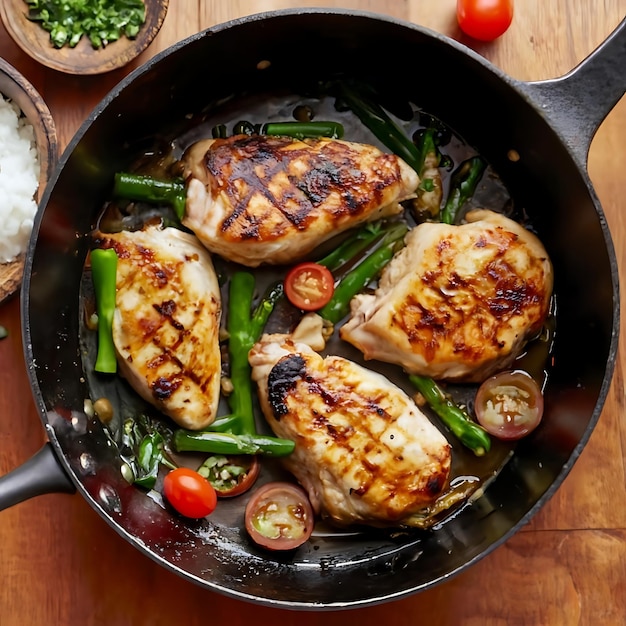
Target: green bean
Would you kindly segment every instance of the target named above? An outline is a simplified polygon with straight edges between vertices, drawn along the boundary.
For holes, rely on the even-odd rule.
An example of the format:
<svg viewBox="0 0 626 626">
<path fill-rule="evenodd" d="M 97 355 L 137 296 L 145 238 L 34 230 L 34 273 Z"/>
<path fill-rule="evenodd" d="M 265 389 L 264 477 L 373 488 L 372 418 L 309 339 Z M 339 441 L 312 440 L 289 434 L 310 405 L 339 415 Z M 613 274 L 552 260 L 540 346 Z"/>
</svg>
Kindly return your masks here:
<svg viewBox="0 0 626 626">
<path fill-rule="evenodd" d="M 113 194 L 117 197 L 135 201 L 141 201 L 152 204 L 167 204 L 172 206 L 179 219 L 184 218 L 186 203 L 186 187 L 182 181 L 169 181 L 161 180 L 148 176 L 123 172 L 119 172 L 115 174 Z"/>
<path fill-rule="evenodd" d="M 447 200 L 440 214 L 440 221 L 447 224 L 454 224 L 459 216 L 459 213 L 464 204 L 472 197 L 486 167 L 486 163 L 479 155 L 466 160 L 461 163 L 452 175 L 450 183 L 450 189 Z"/>
<path fill-rule="evenodd" d="M 346 274 L 338 283 L 331 299 L 318 313 L 324 319 L 334 324 L 338 322 L 349 313 L 351 299 L 355 296 L 377 276 L 393 257 L 408 230 L 406 224 L 398 223 L 393 226 L 384 236 L 378 248 L 368 255 L 363 257 L 356 267 Z"/>
<path fill-rule="evenodd" d="M 482 456 L 490 450 L 491 444 L 491 439 L 484 429 L 470 418 L 468 414 L 452 401 L 443 391 L 435 381 L 427 377 L 410 374 L 409 379 L 426 400 L 429 405 L 461 443 L 473 451 L 476 456 Z"/>
<path fill-rule="evenodd" d="M 388 227 L 384 224 L 382 220 L 365 225 L 354 232 L 333 250 L 328 254 L 316 262 L 326 267 L 332 272 L 336 271 L 346 264 L 351 262 L 366 250 Z"/>
<path fill-rule="evenodd" d="M 423 156 L 418 148 L 402 129 L 379 104 L 366 98 L 364 94 L 358 93 L 352 88 L 342 82 L 339 93 L 340 99 L 352 110 L 366 127 L 388 148 L 395 154 L 400 157 L 419 174 L 423 166 Z"/>
<path fill-rule="evenodd" d="M 98 318 L 98 344 L 97 355 L 94 369 L 98 372 L 105 373 L 115 373 L 117 369 L 117 359 L 112 330 L 113 318 L 116 305 L 116 279 L 118 258 L 114 249 L 93 249 L 90 254 L 92 278 L 94 286 L 96 305 L 96 310 Z"/>
<path fill-rule="evenodd" d="M 341 123 L 330 121 L 313 121 L 307 122 L 292 121 L 288 122 L 276 122 L 264 124 L 261 128 L 261 134 L 269 135 L 286 136 L 302 139 L 307 138 L 327 137 L 334 139 L 341 139 L 344 134 L 344 129 Z"/>
<path fill-rule="evenodd" d="M 174 433 L 173 444 L 178 452 L 189 451 L 197 451 L 223 455 L 246 454 L 254 455 L 259 454 L 277 457 L 286 456 L 292 453 L 295 447 L 295 441 L 265 435 L 253 434 L 239 434 L 203 431 L 188 431 L 180 429 Z"/>
</svg>

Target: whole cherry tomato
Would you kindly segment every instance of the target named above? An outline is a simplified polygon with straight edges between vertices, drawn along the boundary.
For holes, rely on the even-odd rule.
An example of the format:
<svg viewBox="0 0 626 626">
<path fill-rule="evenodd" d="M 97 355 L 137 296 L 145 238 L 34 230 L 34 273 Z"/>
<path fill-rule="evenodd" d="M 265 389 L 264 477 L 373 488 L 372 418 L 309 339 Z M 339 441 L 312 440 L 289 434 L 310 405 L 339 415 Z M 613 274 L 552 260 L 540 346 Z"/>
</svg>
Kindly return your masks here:
<svg viewBox="0 0 626 626">
<path fill-rule="evenodd" d="M 212 485 L 202 476 L 197 472 L 185 467 L 179 467 L 166 474 L 163 485 L 164 496 L 173 507 L 181 514 L 187 517 L 197 519 L 207 516 L 215 509 L 217 502 L 216 492 Z"/>
<path fill-rule="evenodd" d="M 284 282 L 285 293 L 290 302 L 298 308 L 307 311 L 314 311 L 321 308 L 330 301 L 334 291 L 334 279 L 330 271 L 325 266 L 312 262 L 305 262 L 293 267 L 288 273 Z"/>
<path fill-rule="evenodd" d="M 457 20 L 461 29 L 472 38 L 483 41 L 491 41 L 502 35 L 509 27 L 513 18 L 513 0 L 457 0 Z"/>
</svg>

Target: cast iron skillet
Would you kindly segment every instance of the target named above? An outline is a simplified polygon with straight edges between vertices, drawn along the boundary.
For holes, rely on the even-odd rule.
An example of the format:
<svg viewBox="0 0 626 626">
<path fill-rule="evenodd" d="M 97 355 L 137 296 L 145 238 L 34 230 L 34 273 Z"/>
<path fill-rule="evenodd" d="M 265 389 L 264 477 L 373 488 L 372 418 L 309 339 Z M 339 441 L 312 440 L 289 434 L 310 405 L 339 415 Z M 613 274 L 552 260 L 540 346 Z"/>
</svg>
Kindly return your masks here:
<svg viewBox="0 0 626 626">
<path fill-rule="evenodd" d="M 362 606 L 390 600 L 431 587 L 470 566 L 514 534 L 555 493 L 585 445 L 599 417 L 609 387 L 617 351 L 619 308 L 617 264 L 605 218 L 585 170 L 588 147 L 598 126 L 625 91 L 626 35 L 624 24 L 593 54 L 565 78 L 537 83 L 521 83 L 510 78 L 458 43 L 410 24 L 366 13 L 312 9 L 282 11 L 248 17 L 199 33 L 165 51 L 123 80 L 96 108 L 73 139 L 45 193 L 28 254 L 22 297 L 24 345 L 34 396 L 50 441 L 32 460 L 2 480 L 0 505 L 6 507 L 43 492 L 78 490 L 118 534 L 163 566 L 206 588 L 248 601 L 299 609 L 333 609 Z M 89 396 L 79 348 L 79 286 L 91 228 L 110 190 L 113 173 L 124 169 L 150 144 L 151 138 L 202 110 L 209 102 L 247 85 L 252 94 L 272 88 L 295 89 L 298 76 L 325 78 L 339 74 L 367 81 L 383 93 L 389 89 L 442 119 L 486 157 L 508 186 L 516 202 L 527 210 L 555 265 L 556 291 L 559 295 L 553 369 L 545 393 L 547 410 L 541 428 L 519 444 L 513 457 L 476 502 L 434 531 L 395 537 L 373 535 L 317 537 L 295 554 L 269 554 L 253 548 L 245 537 L 240 517 L 191 524 L 177 519 L 122 479 L 118 455 L 99 424 L 84 413 L 84 399 Z M 406 67 L 427 61 L 427 77 L 416 74 L 408 81 Z M 511 148 L 521 155 L 517 162 L 506 157 Z M 267 59 L 271 65 L 261 71 L 256 64 Z"/>
</svg>

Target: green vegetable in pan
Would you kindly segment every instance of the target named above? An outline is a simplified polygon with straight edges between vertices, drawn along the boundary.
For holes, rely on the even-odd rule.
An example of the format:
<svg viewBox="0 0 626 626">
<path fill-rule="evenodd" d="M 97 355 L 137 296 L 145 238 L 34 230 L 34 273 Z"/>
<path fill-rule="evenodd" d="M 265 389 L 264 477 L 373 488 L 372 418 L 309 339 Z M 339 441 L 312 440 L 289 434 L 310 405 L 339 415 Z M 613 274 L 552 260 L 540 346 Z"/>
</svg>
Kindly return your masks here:
<svg viewBox="0 0 626 626">
<path fill-rule="evenodd" d="M 117 369 L 116 351 L 113 341 L 112 329 L 113 317 L 116 305 L 116 278 L 118 257 L 114 249 L 93 249 L 90 255 L 91 263 L 92 279 L 94 286 L 96 305 L 96 310 L 98 318 L 98 348 L 94 371 L 104 373 L 115 373 Z"/>
<path fill-rule="evenodd" d="M 410 375 L 409 379 L 425 399 L 428 404 L 461 443 L 470 449 L 478 456 L 482 456 L 490 450 L 491 444 L 491 439 L 484 429 L 472 420 L 470 416 L 447 396 L 435 381 L 427 377 L 414 375 Z"/>
<path fill-rule="evenodd" d="M 379 244 L 373 252 L 363 256 L 353 269 L 344 276 L 336 286 L 332 299 L 317 313 L 323 318 L 332 323 L 337 323 L 348 314 L 351 299 L 365 288 L 380 272 L 383 268 L 393 257 L 396 251 L 402 246 L 404 237 L 409 228 L 403 223 L 396 223 L 384 233 Z"/>
<path fill-rule="evenodd" d="M 155 486 L 160 464 L 170 469 L 174 469 L 178 466 L 171 460 L 165 449 L 166 442 L 171 438 L 172 434 L 160 421 L 151 419 L 145 415 L 140 415 L 135 418 L 129 418 L 123 423 L 121 455 L 133 474 L 128 478 L 138 485 L 150 489 Z"/>
<path fill-rule="evenodd" d="M 486 167 L 485 161 L 479 155 L 466 160 L 461 163 L 452 175 L 450 185 L 450 189 L 447 200 L 441 212 L 440 221 L 444 223 L 451 224 L 455 223 L 462 207 L 473 195 Z"/>
<path fill-rule="evenodd" d="M 247 135 L 259 135 L 286 136 L 299 139 L 325 137 L 335 139 L 341 139 L 344 133 L 344 129 L 341 123 L 333 121 L 297 121 L 275 122 L 260 124 L 254 124 L 245 120 L 235 123 L 233 127 L 232 135 L 246 134 Z M 213 128 L 212 134 L 215 138 L 219 137 L 224 138 L 228 136 L 226 125 L 221 124 Z"/>
<path fill-rule="evenodd" d="M 160 180 L 149 176 L 120 172 L 115 174 L 113 195 L 117 197 L 135 201 L 140 201 L 152 204 L 164 204 L 172 206 L 179 219 L 183 218 L 185 212 L 186 198 L 186 189 L 184 184 L 181 180 L 171 181 Z"/>
<path fill-rule="evenodd" d="M 244 454 L 249 455 L 261 454 L 278 457 L 291 454 L 295 447 L 295 441 L 270 436 L 255 434 L 237 434 L 222 432 L 177 430 L 174 434 L 173 442 L 175 447 L 178 451 L 194 451 L 209 452 L 213 454 L 236 455 Z"/>
<path fill-rule="evenodd" d="M 365 94 L 357 92 L 355 88 L 344 83 L 340 85 L 339 96 L 341 101 L 352 110 L 366 127 L 370 129 L 377 138 L 394 153 L 401 158 L 419 174 L 423 167 L 424 161 L 424 155 L 408 136 L 407 137 L 403 129 L 398 126 L 384 109 L 376 102 L 367 98 Z"/>
<path fill-rule="evenodd" d="M 276 284 L 270 288 L 258 306 L 252 311 L 252 305 L 255 286 L 255 278 L 250 272 L 240 271 L 232 274 L 229 291 L 228 321 L 230 374 L 233 390 L 228 399 L 231 411 L 229 416 L 218 418 L 211 428 L 200 432 L 180 429 L 175 432 L 173 442 L 178 451 L 201 451 L 216 454 L 263 454 L 275 456 L 283 456 L 291 453 L 295 445 L 293 441 L 262 435 L 256 432 L 253 401 L 254 394 L 252 386 L 251 369 L 248 360 L 248 353 L 260 336 L 275 304 L 282 295 L 282 287 Z"/>
</svg>

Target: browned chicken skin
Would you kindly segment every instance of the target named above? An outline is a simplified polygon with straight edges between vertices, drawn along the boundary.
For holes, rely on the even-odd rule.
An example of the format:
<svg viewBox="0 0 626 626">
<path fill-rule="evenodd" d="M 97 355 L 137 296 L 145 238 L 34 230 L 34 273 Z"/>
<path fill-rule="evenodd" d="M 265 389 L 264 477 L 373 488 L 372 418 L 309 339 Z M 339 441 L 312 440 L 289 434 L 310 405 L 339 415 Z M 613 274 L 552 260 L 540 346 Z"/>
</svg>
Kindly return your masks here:
<svg viewBox="0 0 626 626">
<path fill-rule="evenodd" d="M 252 267 L 262 264 L 285 264 L 299 260 L 327 239 L 361 223 L 401 212 L 400 201 L 412 197 L 419 183 L 418 175 L 397 156 L 384 153 L 373 146 L 325 138 L 300 140 L 287 137 L 239 135 L 225 139 L 205 140 L 192 145 L 184 155 L 187 183 L 187 206 L 183 223 L 194 232 L 208 249 L 230 260 Z"/>
<path fill-rule="evenodd" d="M 340 336 L 360 349 L 367 359 L 376 359 L 401 365 L 407 372 L 442 379 L 479 383 L 495 371 L 508 367 L 520 353 L 525 343 L 540 331 L 548 313 L 553 281 L 553 271 L 547 252 L 537 237 L 512 220 L 488 210 L 474 210 L 467 214 L 465 224 L 457 226 L 438 223 L 423 223 L 407 234 L 405 249 L 399 252 L 385 269 L 375 294 L 360 294 L 351 303 L 351 317 L 340 330 Z"/>
<path fill-rule="evenodd" d="M 99 247 L 115 249 L 118 256 L 116 306 L 113 322 L 113 337 L 121 372 L 139 395 L 183 427 L 196 430 L 206 427 L 216 418 L 220 394 L 221 360 L 219 341 L 221 302 L 219 286 L 209 254 L 194 236 L 174 228 L 163 228 L 153 225 L 138 231 L 123 231 L 112 234 L 98 234 Z"/>
<path fill-rule="evenodd" d="M 447 441 L 422 413 L 411 398 L 384 377 L 342 357 L 332 356 L 323 357 L 304 343 L 294 340 L 293 335 L 264 335 L 251 351 L 249 359 L 253 369 L 253 378 L 258 384 L 260 403 L 267 421 L 278 436 L 295 440 L 295 450 L 283 463 L 307 490 L 316 512 L 335 525 L 365 524 L 375 526 L 421 526 L 425 511 L 443 493 L 449 479 L 451 452 Z"/>
</svg>

